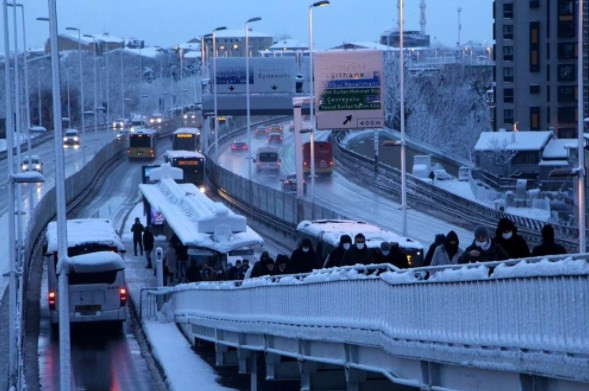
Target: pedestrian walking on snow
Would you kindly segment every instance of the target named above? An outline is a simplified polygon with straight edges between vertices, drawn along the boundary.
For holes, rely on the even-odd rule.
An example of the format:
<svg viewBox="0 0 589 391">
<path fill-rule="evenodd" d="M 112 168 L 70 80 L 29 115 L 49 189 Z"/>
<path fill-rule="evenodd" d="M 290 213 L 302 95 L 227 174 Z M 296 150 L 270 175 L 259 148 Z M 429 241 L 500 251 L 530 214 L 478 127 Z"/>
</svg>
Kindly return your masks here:
<svg viewBox="0 0 589 391">
<path fill-rule="evenodd" d="M 141 256 L 143 256 L 143 251 L 142 234 L 144 231 L 144 227 L 141 223 L 139 218 L 137 217 L 131 229 L 131 231 L 133 234 L 133 243 L 134 255 L 137 256 L 137 248 L 139 245 Z"/>
</svg>

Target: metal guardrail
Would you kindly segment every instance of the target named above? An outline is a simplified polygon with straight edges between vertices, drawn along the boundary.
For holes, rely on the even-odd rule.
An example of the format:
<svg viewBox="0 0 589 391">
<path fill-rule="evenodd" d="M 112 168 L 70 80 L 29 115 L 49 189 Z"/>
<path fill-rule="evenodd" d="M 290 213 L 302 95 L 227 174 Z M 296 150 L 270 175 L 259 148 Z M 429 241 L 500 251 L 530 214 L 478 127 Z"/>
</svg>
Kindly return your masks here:
<svg viewBox="0 0 589 391">
<path fill-rule="evenodd" d="M 589 367 L 585 364 L 589 352 L 589 308 L 589 254 L 583 254 L 567 259 L 562 256 L 549 260 L 533 259 L 468 265 L 398 270 L 388 265 L 358 266 L 320 270 L 307 274 L 260 278 L 236 282 L 200 283 L 186 284 L 147 293 L 164 297 L 167 319 L 229 333 L 262 335 L 304 340 L 318 340 L 325 344 L 345 342 L 350 345 L 377 347 L 390 355 L 421 360 L 439 361 L 443 352 L 443 362 L 498 370 L 537 374 L 589 382 Z M 389 366 L 393 364 L 381 358 L 380 362 L 364 363 L 369 366 Z"/>
<path fill-rule="evenodd" d="M 532 243 L 541 243 L 541 229 L 547 222 L 510 214 L 496 210 L 458 196 L 450 192 L 423 181 L 407 173 L 407 193 L 410 206 L 427 213 L 438 216 L 448 221 L 463 224 L 467 223 L 472 229 L 477 225 L 484 225 L 494 230 L 499 219 L 508 218 L 516 224 L 519 233 Z M 340 139 L 336 138 L 334 151 L 340 167 L 349 175 L 367 184 L 400 198 L 401 180 L 401 173 L 399 169 L 379 162 L 377 172 L 373 159 L 349 150 L 342 145 Z M 555 230 L 555 236 L 569 251 L 574 252 L 578 251 L 578 232 L 576 228 L 564 226 L 559 224 L 552 224 Z"/>
</svg>

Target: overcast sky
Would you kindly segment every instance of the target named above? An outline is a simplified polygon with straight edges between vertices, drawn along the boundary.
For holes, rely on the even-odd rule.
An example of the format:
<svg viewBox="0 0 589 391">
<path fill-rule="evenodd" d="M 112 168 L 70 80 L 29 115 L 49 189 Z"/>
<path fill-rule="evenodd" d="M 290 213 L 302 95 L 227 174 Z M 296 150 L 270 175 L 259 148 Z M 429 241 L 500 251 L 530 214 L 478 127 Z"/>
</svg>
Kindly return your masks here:
<svg viewBox="0 0 589 391">
<path fill-rule="evenodd" d="M 256 16 L 262 17 L 262 21 L 255 24 L 255 30 L 277 36 L 286 34 L 305 43 L 308 42 L 308 19 L 307 7 L 313 1 L 291 0 L 58 0 L 58 24 L 60 33 L 68 26 L 80 27 L 84 33 L 97 33 L 108 32 L 112 35 L 125 38 L 132 37 L 143 39 L 150 45 L 170 46 L 211 31 L 218 26 L 226 26 L 230 29 L 241 29 L 248 18 Z M 347 41 L 377 41 L 381 32 L 390 27 L 398 20 L 396 0 L 331 0 L 331 6 L 314 10 L 314 29 L 315 47 L 322 49 L 329 48 Z M 431 35 L 432 43 L 439 42 L 448 45 L 455 45 L 458 32 L 457 9 L 462 6 L 462 43 L 469 40 L 490 42 L 492 38 L 492 0 L 428 0 L 426 13 L 427 21 L 427 33 Z M 47 16 L 47 0 L 20 1 L 26 8 L 28 47 L 41 47 L 48 33 L 47 23 L 35 21 L 36 16 Z M 405 29 L 419 29 L 419 0 L 405 0 Z"/>
</svg>

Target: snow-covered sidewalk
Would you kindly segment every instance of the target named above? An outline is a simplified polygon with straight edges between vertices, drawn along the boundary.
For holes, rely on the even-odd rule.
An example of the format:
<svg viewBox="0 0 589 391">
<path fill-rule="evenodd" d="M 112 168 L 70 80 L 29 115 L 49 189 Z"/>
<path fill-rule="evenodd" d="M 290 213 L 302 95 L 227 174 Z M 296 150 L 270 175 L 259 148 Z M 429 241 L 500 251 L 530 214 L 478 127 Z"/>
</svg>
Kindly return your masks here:
<svg viewBox="0 0 589 391">
<path fill-rule="evenodd" d="M 218 376 L 213 368 L 193 351 L 190 345 L 175 323 L 170 322 L 150 321 L 142 320 L 142 327 L 148 343 L 155 359 L 165 374 L 164 378 L 170 390 L 232 390 L 221 386 L 217 382 Z M 139 254 L 134 256 L 131 227 L 137 216 L 145 226 L 145 216 L 143 216 L 143 203 L 138 203 L 128 216 L 123 225 L 122 238 L 126 248 L 125 263 L 125 275 L 131 303 L 138 310 L 141 288 L 156 286 L 156 278 L 154 274 L 154 269 L 145 269 L 146 259 Z M 165 248 L 164 243 L 165 238 L 157 236 L 155 243 L 155 248 L 161 246 Z M 152 262 L 155 267 L 155 249 L 152 256 Z"/>
</svg>

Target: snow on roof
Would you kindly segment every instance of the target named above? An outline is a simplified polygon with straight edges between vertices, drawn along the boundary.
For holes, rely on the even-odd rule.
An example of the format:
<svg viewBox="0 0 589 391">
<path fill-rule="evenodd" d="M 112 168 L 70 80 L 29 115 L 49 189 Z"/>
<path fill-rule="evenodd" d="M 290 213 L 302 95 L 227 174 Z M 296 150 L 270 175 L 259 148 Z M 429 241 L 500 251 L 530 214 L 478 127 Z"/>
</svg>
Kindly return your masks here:
<svg viewBox="0 0 589 391">
<path fill-rule="evenodd" d="M 97 252 L 80 255 L 69 258 L 70 272 L 77 273 L 91 273 L 108 271 L 121 270 L 125 268 L 123 260 L 119 254 L 108 251 L 100 251 L 102 252 Z"/>
<path fill-rule="evenodd" d="M 374 248 L 379 247 L 383 241 L 398 243 L 400 247 L 404 248 L 423 249 L 422 244 L 409 238 L 403 237 L 394 233 L 364 222 L 348 220 L 315 220 L 313 221 L 302 221 L 297 227 L 297 231 L 301 231 L 314 236 L 322 235 L 323 240 L 334 246 L 338 246 L 341 236 L 345 234 L 350 235 L 353 239 L 356 234 L 360 233 L 364 234 L 366 241 L 368 247 Z"/>
<path fill-rule="evenodd" d="M 186 59 L 193 59 L 200 58 L 201 56 L 201 52 L 199 51 L 191 51 L 186 53 L 182 56 Z"/>
<path fill-rule="evenodd" d="M 569 164 L 569 162 L 565 160 L 543 160 L 539 162 L 539 166 L 568 166 Z"/>
<path fill-rule="evenodd" d="M 170 178 L 174 180 L 183 180 L 184 176 L 183 170 L 181 168 L 173 167 L 168 163 L 164 163 L 159 167 L 152 169 L 149 173 L 149 178 L 150 182 L 156 182 L 161 180 L 164 178 Z"/>
<path fill-rule="evenodd" d="M 181 158 L 200 158 L 204 159 L 205 158 L 203 154 L 199 152 L 195 151 L 183 150 L 167 150 L 165 154 L 165 155 L 168 159 Z"/>
<path fill-rule="evenodd" d="M 115 43 L 122 44 L 124 39 L 114 36 L 109 35 L 111 34 L 88 34 L 97 39 L 96 41 L 108 43 Z M 93 43 L 94 41 L 92 38 L 83 36 L 83 34 L 78 40 L 78 36 L 77 32 L 72 33 L 68 32 L 64 33 L 58 35 L 76 42 L 80 42 L 87 45 Z"/>
<path fill-rule="evenodd" d="M 263 245 L 263 239 L 254 231 L 246 225 L 246 218 L 235 214 L 224 205 L 213 201 L 199 191 L 197 187 L 192 184 L 179 184 L 168 178 L 164 178 L 157 184 L 139 184 L 140 191 L 151 206 L 162 214 L 166 222 L 178 237 L 182 244 L 188 247 L 197 247 L 210 249 L 222 253 L 241 248 L 259 247 Z"/>
<path fill-rule="evenodd" d="M 96 244 L 105 245 L 109 247 L 116 248 L 121 251 L 125 249 L 123 243 L 113 227 L 111 221 L 107 219 L 100 219 L 91 218 L 87 219 L 75 219 L 67 220 L 67 230 L 68 248 L 81 246 L 88 244 Z M 56 222 L 50 222 L 47 227 L 46 235 L 47 245 L 47 253 L 52 253 L 57 251 L 57 227 Z"/>
<path fill-rule="evenodd" d="M 257 149 L 257 153 L 265 153 L 269 152 L 274 153 L 279 153 L 280 151 L 281 150 L 277 147 L 269 146 L 262 146 L 264 147 L 260 147 Z M 276 134 L 278 134 L 277 132 Z"/>
<path fill-rule="evenodd" d="M 345 42 L 331 49 L 332 50 L 344 50 L 349 49 L 370 50 L 375 50 L 390 51 L 392 47 L 375 42 L 363 41 L 357 41 L 355 42 Z"/>
<path fill-rule="evenodd" d="M 222 30 L 215 32 L 216 39 L 223 38 L 245 38 L 245 31 L 242 29 L 236 29 L 234 30 L 228 29 L 226 30 Z M 248 33 L 248 38 L 272 38 L 272 35 L 266 34 L 267 33 L 258 32 L 250 30 Z M 207 38 L 212 40 L 212 37 L 207 37 Z"/>
<path fill-rule="evenodd" d="M 181 49 L 186 50 L 200 51 L 200 42 L 196 43 L 197 42 L 186 42 L 179 44 L 177 47 Z"/>
<path fill-rule="evenodd" d="M 551 139 L 546 146 L 544 150 L 542 155 L 543 159 L 567 159 L 569 155 L 568 149 L 573 148 L 577 148 L 578 144 L 577 139 Z"/>
<path fill-rule="evenodd" d="M 553 135 L 553 131 L 515 131 L 503 132 L 482 132 L 474 148 L 475 151 L 494 151 L 498 150 L 517 151 L 539 151 L 546 145 Z"/>
<path fill-rule="evenodd" d="M 131 134 L 148 134 L 152 135 L 158 132 L 155 131 L 155 130 L 147 128 L 138 128 Z"/>
<path fill-rule="evenodd" d="M 161 55 L 162 55 L 161 49 L 154 47 L 146 47 L 142 48 L 129 48 L 119 49 L 117 50 L 121 50 L 125 53 L 133 55 L 140 56 L 148 58 L 156 58 Z"/>
<path fill-rule="evenodd" d="M 200 135 L 200 129 L 196 128 L 184 127 L 183 128 L 179 128 L 172 133 L 175 134 L 183 134 L 188 133 L 198 135 Z"/>
<path fill-rule="evenodd" d="M 297 40 L 293 39 L 286 39 L 275 42 L 269 48 L 269 50 L 293 50 L 300 49 L 304 50 L 308 49 L 308 45 L 304 44 Z"/>
</svg>

